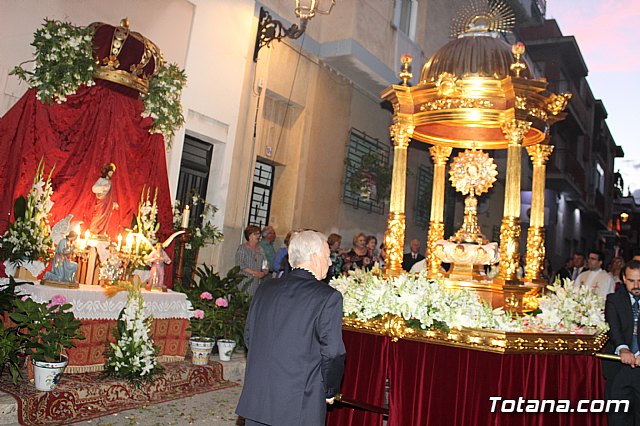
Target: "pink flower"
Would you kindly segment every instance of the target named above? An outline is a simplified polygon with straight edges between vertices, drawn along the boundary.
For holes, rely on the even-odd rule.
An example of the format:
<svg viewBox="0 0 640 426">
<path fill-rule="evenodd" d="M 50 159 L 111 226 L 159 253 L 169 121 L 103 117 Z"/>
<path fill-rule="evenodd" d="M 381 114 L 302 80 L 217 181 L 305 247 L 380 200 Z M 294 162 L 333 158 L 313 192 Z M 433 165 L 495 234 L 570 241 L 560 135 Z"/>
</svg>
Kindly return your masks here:
<svg viewBox="0 0 640 426">
<path fill-rule="evenodd" d="M 25 301 L 29 299 L 29 296 L 28 295 L 24 295 L 21 299 L 21 301 Z"/>
<path fill-rule="evenodd" d="M 228 301 L 224 298 L 221 297 L 217 298 L 215 302 L 216 306 L 221 307 L 228 307 Z"/>
<path fill-rule="evenodd" d="M 56 295 L 54 295 L 51 300 L 51 304 L 56 305 L 63 305 L 67 303 L 67 300 L 65 296 L 58 294 Z"/>
<path fill-rule="evenodd" d="M 67 300 L 65 296 L 61 295 L 58 294 L 53 296 L 50 302 L 47 306 L 47 308 L 50 308 L 54 306 L 58 306 L 51 312 L 58 312 L 60 306 L 61 306 L 67 303 Z"/>
<path fill-rule="evenodd" d="M 204 300 L 212 300 L 213 298 L 213 296 L 208 292 L 203 292 L 202 294 L 201 292 L 200 298 Z"/>
<path fill-rule="evenodd" d="M 194 311 L 194 317 L 200 319 L 204 319 L 205 314 L 203 310 L 197 309 L 195 310 Z"/>
</svg>

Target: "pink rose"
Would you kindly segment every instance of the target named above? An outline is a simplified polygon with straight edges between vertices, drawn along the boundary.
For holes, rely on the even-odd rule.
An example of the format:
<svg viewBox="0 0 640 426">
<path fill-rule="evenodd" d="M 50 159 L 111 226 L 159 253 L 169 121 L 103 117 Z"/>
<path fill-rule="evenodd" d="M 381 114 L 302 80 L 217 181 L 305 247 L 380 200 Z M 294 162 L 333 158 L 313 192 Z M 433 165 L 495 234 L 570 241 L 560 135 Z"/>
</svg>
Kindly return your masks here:
<svg viewBox="0 0 640 426">
<path fill-rule="evenodd" d="M 54 295 L 51 300 L 51 304 L 59 305 L 63 305 L 67 303 L 67 300 L 65 296 L 58 294 L 56 295 Z"/>
<path fill-rule="evenodd" d="M 217 298 L 215 302 L 216 306 L 221 307 L 228 307 L 228 301 L 224 298 L 221 297 Z"/>
<path fill-rule="evenodd" d="M 197 309 L 194 312 L 194 317 L 200 319 L 204 319 L 205 314 L 203 310 Z"/>
<path fill-rule="evenodd" d="M 203 292 L 202 294 L 201 292 L 200 298 L 204 300 L 212 300 L 213 298 L 213 296 L 208 292 Z"/>
<path fill-rule="evenodd" d="M 65 296 L 61 295 L 54 295 L 51 300 L 49 304 L 48 303 L 47 308 L 50 308 L 54 306 L 58 306 L 52 311 L 54 312 L 58 312 L 59 308 L 59 306 L 63 305 L 67 303 L 67 300 Z"/>
</svg>

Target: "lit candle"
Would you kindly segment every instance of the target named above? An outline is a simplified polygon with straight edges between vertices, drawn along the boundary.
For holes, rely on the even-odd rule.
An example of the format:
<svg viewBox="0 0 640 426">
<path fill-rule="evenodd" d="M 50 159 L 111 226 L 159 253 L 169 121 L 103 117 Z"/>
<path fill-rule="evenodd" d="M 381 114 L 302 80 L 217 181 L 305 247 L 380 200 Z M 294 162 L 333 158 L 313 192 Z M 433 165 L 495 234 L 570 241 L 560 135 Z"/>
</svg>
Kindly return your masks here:
<svg viewBox="0 0 640 426">
<path fill-rule="evenodd" d="M 126 238 L 125 252 L 126 251 L 131 251 L 132 246 L 133 244 L 133 240 L 134 238 L 132 233 L 129 233 Z"/>
<path fill-rule="evenodd" d="M 91 235 L 90 230 L 87 229 L 85 232 L 85 244 L 89 245 L 88 244 L 89 239 L 90 240 Z"/>
<path fill-rule="evenodd" d="M 120 251 L 121 250 L 122 236 L 120 233 L 118 236 L 117 251 Z"/>
<path fill-rule="evenodd" d="M 140 251 L 140 245 L 141 239 L 139 235 L 137 235 L 135 236 L 136 242 L 136 251 L 134 252 L 139 253 Z"/>
<path fill-rule="evenodd" d="M 182 223 L 181 227 L 186 229 L 188 226 L 189 221 L 190 209 L 189 205 L 187 204 L 184 209 L 182 215 Z"/>
<path fill-rule="evenodd" d="M 74 231 L 77 235 L 79 239 L 81 235 L 81 229 L 80 224 L 77 224 L 75 228 L 74 227 Z"/>
</svg>

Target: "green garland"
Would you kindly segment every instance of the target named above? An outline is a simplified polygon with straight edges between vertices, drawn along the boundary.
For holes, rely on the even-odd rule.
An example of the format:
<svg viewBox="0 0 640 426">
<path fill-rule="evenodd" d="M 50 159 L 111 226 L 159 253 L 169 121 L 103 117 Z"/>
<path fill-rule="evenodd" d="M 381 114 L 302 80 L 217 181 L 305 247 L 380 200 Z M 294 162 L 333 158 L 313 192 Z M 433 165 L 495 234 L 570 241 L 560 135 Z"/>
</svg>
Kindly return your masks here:
<svg viewBox="0 0 640 426">
<path fill-rule="evenodd" d="M 74 94 L 79 86 L 84 85 L 91 86 L 95 84 L 92 77 L 95 65 L 92 55 L 93 43 L 93 32 L 91 28 L 75 26 L 67 22 L 45 19 L 43 26 L 35 31 L 32 45 L 36 50 L 34 60 L 24 62 L 17 66 L 9 74 L 15 75 L 20 79 L 28 83 L 30 87 L 37 89 L 37 97 L 42 103 L 51 104 L 53 100 L 58 103 L 65 102 L 67 96 Z M 33 71 L 28 71 L 21 66 L 29 62 L 36 62 Z"/>
<path fill-rule="evenodd" d="M 186 73 L 175 64 L 170 64 L 162 66 L 156 76 L 151 80 L 147 96 L 144 99 L 145 110 L 142 114 L 143 117 L 152 117 L 154 121 L 150 132 L 162 134 L 167 145 L 167 149 L 171 149 L 171 141 L 176 129 L 180 128 L 184 123 L 184 118 L 180 101 L 181 92 L 186 83 Z"/>
</svg>

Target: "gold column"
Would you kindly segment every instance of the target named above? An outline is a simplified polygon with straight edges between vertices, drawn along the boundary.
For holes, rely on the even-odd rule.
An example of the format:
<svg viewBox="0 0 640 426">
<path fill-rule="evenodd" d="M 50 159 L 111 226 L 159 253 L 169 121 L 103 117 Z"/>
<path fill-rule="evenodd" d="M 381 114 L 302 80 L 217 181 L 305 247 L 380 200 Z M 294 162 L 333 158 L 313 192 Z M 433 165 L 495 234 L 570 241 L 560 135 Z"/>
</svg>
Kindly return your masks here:
<svg viewBox="0 0 640 426">
<path fill-rule="evenodd" d="M 541 144 L 527 147 L 527 151 L 533 164 L 532 196 L 530 226 L 528 230 L 525 275 L 525 279 L 530 282 L 535 282 L 540 280 L 540 276 L 544 267 L 545 249 L 544 208 L 544 196 L 546 172 L 546 164 L 554 148 L 552 145 Z"/>
<path fill-rule="evenodd" d="M 395 123 L 390 128 L 390 133 L 394 143 L 394 154 L 391 191 L 390 198 L 390 209 L 387 228 L 384 239 L 388 260 L 385 266 L 385 273 L 389 276 L 398 276 L 403 272 L 402 267 L 402 261 L 404 244 L 405 222 L 406 171 L 407 154 L 407 150 L 410 139 L 414 129 L 414 125 Z"/>
<path fill-rule="evenodd" d="M 519 243 L 521 230 L 520 221 L 521 159 L 521 145 L 532 123 L 515 119 L 502 125 L 502 130 L 505 136 L 509 141 L 507 159 L 507 165 L 504 208 L 500 234 L 500 281 L 509 284 L 516 283 L 519 260 Z"/>
<path fill-rule="evenodd" d="M 444 239 L 444 225 L 443 221 L 445 186 L 446 181 L 445 172 L 446 164 L 452 151 L 452 147 L 438 146 L 432 146 L 429 150 L 433 160 L 434 166 L 433 176 L 432 199 L 430 215 L 430 222 L 427 243 L 427 260 L 428 276 L 434 278 L 440 276 L 440 261 L 435 254 L 434 246 L 437 241 Z"/>
</svg>

